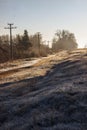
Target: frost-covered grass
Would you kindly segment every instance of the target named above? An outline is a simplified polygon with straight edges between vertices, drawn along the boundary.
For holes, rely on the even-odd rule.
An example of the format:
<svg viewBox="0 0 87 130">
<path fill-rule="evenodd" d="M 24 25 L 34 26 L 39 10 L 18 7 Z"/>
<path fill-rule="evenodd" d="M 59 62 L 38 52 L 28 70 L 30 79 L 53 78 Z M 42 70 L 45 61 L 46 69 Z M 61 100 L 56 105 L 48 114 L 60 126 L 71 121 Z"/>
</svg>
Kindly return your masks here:
<svg viewBox="0 0 87 130">
<path fill-rule="evenodd" d="M 45 67 L 50 69 L 47 69 L 47 73 L 41 76 L 41 75 L 36 76 L 31 78 L 7 84 L 1 84 L 0 87 L 0 130 L 87 130 L 87 65 L 87 55 L 84 51 L 80 53 L 80 50 L 79 50 L 72 52 L 67 52 L 69 53 L 64 52 L 56 54 L 54 58 L 50 58 L 50 60 L 44 61 L 33 67 L 39 67 L 42 71 Z M 62 55 L 62 59 L 61 60 L 60 55 Z M 59 62 L 58 60 L 59 57 Z"/>
</svg>

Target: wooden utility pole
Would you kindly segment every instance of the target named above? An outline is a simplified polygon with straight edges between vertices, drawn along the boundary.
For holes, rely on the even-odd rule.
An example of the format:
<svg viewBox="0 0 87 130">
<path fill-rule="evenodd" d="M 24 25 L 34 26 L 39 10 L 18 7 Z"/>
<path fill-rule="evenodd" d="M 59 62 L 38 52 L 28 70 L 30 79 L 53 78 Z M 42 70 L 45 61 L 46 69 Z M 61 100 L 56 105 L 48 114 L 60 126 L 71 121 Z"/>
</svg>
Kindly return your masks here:
<svg viewBox="0 0 87 130">
<path fill-rule="evenodd" d="M 51 41 L 47 41 L 48 43 L 48 48 L 49 46 L 49 42 Z"/>
<path fill-rule="evenodd" d="M 38 43 L 39 53 L 40 55 L 40 35 L 41 35 L 39 31 L 38 34 Z"/>
<path fill-rule="evenodd" d="M 16 29 L 16 27 L 12 27 L 12 25 L 15 25 L 12 23 L 8 23 L 9 27 L 5 27 L 5 29 L 10 29 L 10 59 L 13 60 L 13 50 L 12 37 L 12 29 Z"/>
</svg>

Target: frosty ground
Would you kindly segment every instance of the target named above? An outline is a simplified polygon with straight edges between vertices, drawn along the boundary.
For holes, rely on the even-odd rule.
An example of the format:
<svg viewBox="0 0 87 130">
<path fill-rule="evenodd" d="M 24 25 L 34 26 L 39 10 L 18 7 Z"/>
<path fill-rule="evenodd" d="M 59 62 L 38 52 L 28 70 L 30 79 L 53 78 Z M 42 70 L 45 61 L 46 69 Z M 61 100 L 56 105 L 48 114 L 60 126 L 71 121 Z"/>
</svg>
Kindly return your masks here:
<svg viewBox="0 0 87 130">
<path fill-rule="evenodd" d="M 46 58 L 41 59 L 37 62 L 31 65 L 20 68 L 20 67 L 7 72 L 1 73 L 0 78 L 0 130 L 87 130 L 87 50 L 85 49 L 78 50 L 72 51 L 63 51 L 53 55 Z"/>
</svg>

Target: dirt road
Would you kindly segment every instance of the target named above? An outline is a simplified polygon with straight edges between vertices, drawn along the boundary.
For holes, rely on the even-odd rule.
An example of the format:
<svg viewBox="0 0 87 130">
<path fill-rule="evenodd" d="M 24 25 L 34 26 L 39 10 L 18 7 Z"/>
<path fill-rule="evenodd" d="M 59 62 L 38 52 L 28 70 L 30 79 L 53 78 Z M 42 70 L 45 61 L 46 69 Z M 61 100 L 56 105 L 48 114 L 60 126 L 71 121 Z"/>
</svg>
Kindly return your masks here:
<svg viewBox="0 0 87 130">
<path fill-rule="evenodd" d="M 49 55 L 48 57 L 44 57 L 35 59 L 30 59 L 32 60 L 28 59 L 19 60 L 11 62 L 10 62 L 3 64 L 0 65 L 0 84 L 11 82 L 22 80 L 28 78 L 34 77 L 37 76 L 41 76 L 47 73 L 45 72 L 50 69 L 51 65 L 49 62 L 51 61 L 49 60 L 55 59 L 55 55 Z M 62 57 L 60 56 L 61 58 L 65 57 L 63 54 Z M 62 55 L 64 52 L 61 52 Z M 45 67 L 46 65 L 47 63 L 47 67 Z M 58 59 L 59 61 L 59 58 Z"/>
</svg>

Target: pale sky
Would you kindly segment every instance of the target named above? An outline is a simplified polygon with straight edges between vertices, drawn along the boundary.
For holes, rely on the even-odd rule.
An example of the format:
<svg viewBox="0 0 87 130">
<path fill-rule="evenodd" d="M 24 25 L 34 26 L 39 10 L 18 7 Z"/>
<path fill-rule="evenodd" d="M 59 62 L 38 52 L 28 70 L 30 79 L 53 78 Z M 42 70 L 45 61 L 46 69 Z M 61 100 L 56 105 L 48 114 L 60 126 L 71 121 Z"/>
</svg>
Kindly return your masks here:
<svg viewBox="0 0 87 130">
<path fill-rule="evenodd" d="M 77 40 L 77 42 L 79 45 L 79 47 L 84 47 L 85 44 L 87 44 L 87 0 L 0 0 L 0 35 L 9 33 L 9 30 L 6 30 L 3 28 L 7 26 L 7 23 L 14 23 L 14 26 L 18 26 L 16 30 L 13 30 L 13 34 L 23 33 L 23 30 L 26 29 L 28 30 L 29 34 L 33 34 L 36 32 L 41 32 L 42 35 L 44 40 L 50 41 L 53 39 L 55 31 L 58 29 L 64 29 L 68 30 L 73 33 L 74 33 Z"/>
</svg>

